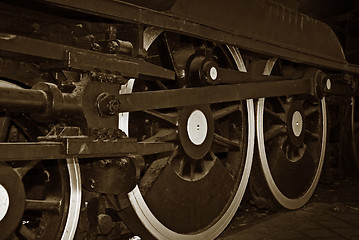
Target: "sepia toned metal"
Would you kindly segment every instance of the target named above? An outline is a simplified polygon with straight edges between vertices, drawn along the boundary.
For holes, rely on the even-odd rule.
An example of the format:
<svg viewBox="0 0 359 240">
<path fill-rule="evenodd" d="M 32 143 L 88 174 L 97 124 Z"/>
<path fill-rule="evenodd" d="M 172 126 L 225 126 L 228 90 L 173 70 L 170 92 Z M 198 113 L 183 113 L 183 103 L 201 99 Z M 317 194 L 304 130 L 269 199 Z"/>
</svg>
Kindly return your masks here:
<svg viewBox="0 0 359 240">
<path fill-rule="evenodd" d="M 164 143 L 138 142 L 134 139 L 126 139 L 117 141 L 97 142 L 86 139 L 73 139 L 69 138 L 64 140 L 64 142 L 49 142 L 51 141 L 20 143 L 0 143 L 0 149 L 2 153 L 1 161 L 15 161 L 28 160 L 26 161 L 43 159 L 47 160 L 56 159 L 61 159 L 69 157 L 88 158 L 111 157 L 118 157 L 130 154 L 148 155 L 153 154 L 167 152 L 173 150 L 174 146 L 170 143 Z M 22 151 L 18 151 L 18 149 L 22 149 Z"/>
<path fill-rule="evenodd" d="M 355 147 L 357 110 L 355 97 L 358 93 L 359 72 L 357 47 L 358 17 L 358 3 L 352 0 L 339 1 L 279 0 L 222 0 L 152 0 L 45 0 L 15 1 L 5 0 L 0 2 L 0 239 L 76 240 L 85 239 L 103 239 L 112 240 L 127 237 L 130 231 L 144 239 L 191 240 L 217 238 L 230 223 L 243 199 L 249 183 L 252 200 L 259 207 L 296 209 L 307 203 L 315 190 L 323 167 L 327 140 L 340 142 L 338 146 L 341 156 L 352 144 L 354 162 L 348 162 L 353 170 L 357 159 Z M 329 155 L 330 165 L 343 166 L 343 159 L 336 161 Z M 338 125 L 343 127 L 338 140 Z M 329 132 L 336 133 L 329 139 Z"/>
<path fill-rule="evenodd" d="M 248 1 L 234 1 L 228 0 L 224 2 L 201 0 L 202 1 L 178 0 L 168 12 L 159 12 L 118 1 L 110 1 L 98 0 L 90 2 L 83 0 L 78 1 L 58 0 L 43 0 L 61 7 L 65 7 L 92 14 L 96 14 L 111 19 L 151 25 L 171 31 L 181 30 L 185 34 L 196 37 L 210 39 L 220 42 L 237 46 L 252 51 L 310 64 L 317 66 L 359 72 L 359 68 L 346 62 L 341 45 L 334 32 L 324 23 L 293 10 L 273 1 L 262 0 Z M 283 31 L 287 34 L 279 34 Z"/>
<path fill-rule="evenodd" d="M 131 59 L 123 56 L 80 49 L 47 41 L 12 34 L 0 33 L 0 50 L 5 51 L 9 49 L 14 53 L 22 55 L 28 55 L 34 57 L 44 58 L 43 68 L 72 68 L 77 70 L 94 71 L 99 70 L 113 72 L 120 72 L 122 76 L 130 78 L 142 76 L 147 77 L 154 77 L 174 80 L 174 73 L 169 70 L 149 63 L 140 59 Z M 59 61 L 49 63 L 44 61 L 47 60 Z"/>
</svg>

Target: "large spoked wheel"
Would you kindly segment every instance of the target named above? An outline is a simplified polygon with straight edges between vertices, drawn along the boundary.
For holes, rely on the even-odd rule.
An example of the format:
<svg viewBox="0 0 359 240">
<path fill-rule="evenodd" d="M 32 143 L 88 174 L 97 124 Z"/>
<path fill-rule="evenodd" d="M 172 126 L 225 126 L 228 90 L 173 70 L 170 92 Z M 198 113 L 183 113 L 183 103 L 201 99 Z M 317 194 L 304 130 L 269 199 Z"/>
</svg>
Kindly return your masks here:
<svg viewBox="0 0 359 240">
<path fill-rule="evenodd" d="M 140 140 L 151 142 L 156 141 L 166 141 L 173 142 L 176 147 L 173 152 L 146 157 L 146 167 L 141 176 L 140 183 L 128 195 L 131 206 L 124 210 L 121 216 L 130 229 L 145 239 L 213 239 L 219 235 L 229 223 L 236 211 L 242 199 L 248 180 L 251 167 L 254 143 L 254 109 L 252 99 L 245 102 L 236 102 L 206 105 L 195 105 L 176 108 L 149 111 L 138 113 L 125 114 L 121 115 L 120 122 L 120 127 L 131 136 L 135 136 Z M 217 47 L 213 51 L 218 57 L 219 65 L 236 68 L 245 71 L 244 65 L 238 51 L 231 47 Z M 170 40 L 165 34 L 159 34 L 149 39 L 157 39 L 149 45 L 149 58 L 163 58 L 163 50 L 157 51 L 159 44 Z M 133 86 L 133 91 L 157 90 L 154 86 L 136 79 Z M 167 82 L 158 83 L 159 89 L 172 87 Z M 171 51 L 167 50 L 167 59 L 172 59 Z M 128 87 L 124 92 L 132 92 Z M 128 123 L 129 130 L 125 128 Z"/>
<path fill-rule="evenodd" d="M 81 182 L 79 165 L 77 159 L 71 158 L 64 160 L 22 161 L 8 162 L 1 162 L 0 168 L 0 239 L 73 239 L 77 226 L 81 204 Z M 0 136 L 2 142 L 20 142 L 33 141 L 36 137 L 39 129 L 32 120 L 24 116 L 14 116 L 0 115 Z"/>
<path fill-rule="evenodd" d="M 263 98 L 258 100 L 257 109 L 257 137 L 260 160 L 265 180 L 269 188 L 272 195 L 279 204 L 286 208 L 291 209 L 301 208 L 311 197 L 317 185 L 323 165 L 326 142 L 326 107 L 324 97 L 321 101 L 309 96 L 291 96 L 289 97 L 277 97 L 265 99 Z"/>
</svg>

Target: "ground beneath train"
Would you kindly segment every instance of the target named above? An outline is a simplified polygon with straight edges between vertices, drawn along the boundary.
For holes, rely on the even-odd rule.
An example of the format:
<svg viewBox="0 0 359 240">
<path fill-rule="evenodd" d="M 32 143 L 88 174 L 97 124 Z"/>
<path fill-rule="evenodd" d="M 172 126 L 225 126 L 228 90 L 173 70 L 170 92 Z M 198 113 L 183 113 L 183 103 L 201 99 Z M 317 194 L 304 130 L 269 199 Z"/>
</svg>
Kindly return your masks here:
<svg viewBox="0 0 359 240">
<path fill-rule="evenodd" d="M 324 171 L 317 188 L 311 199 L 303 208 L 296 210 L 287 210 L 283 209 L 271 210 L 258 208 L 253 202 L 248 190 L 235 216 L 227 228 L 217 239 L 222 240 L 320 240 L 359 240 L 359 179 L 350 179 L 344 171 L 336 168 Z M 129 234 L 126 238 L 124 235 L 121 239 L 139 240 L 139 238 Z"/>
<path fill-rule="evenodd" d="M 229 226 L 218 238 L 221 240 L 233 240 L 231 239 L 252 240 L 262 239 L 273 240 L 287 239 L 294 240 L 304 239 L 339 240 L 354 240 L 359 239 L 359 181 L 344 178 L 337 180 L 325 181 L 319 184 L 317 189 L 312 199 L 303 208 L 294 211 L 286 210 L 280 210 L 276 212 L 256 208 L 249 201 L 240 208 Z"/>
</svg>

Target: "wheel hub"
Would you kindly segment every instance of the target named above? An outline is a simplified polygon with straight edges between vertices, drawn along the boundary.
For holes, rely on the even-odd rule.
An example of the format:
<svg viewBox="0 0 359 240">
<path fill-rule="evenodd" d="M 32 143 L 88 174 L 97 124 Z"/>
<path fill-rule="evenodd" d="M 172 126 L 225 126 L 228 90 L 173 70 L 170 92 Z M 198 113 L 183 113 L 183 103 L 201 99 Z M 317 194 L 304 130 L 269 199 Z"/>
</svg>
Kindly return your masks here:
<svg viewBox="0 0 359 240">
<path fill-rule="evenodd" d="M 303 119 L 301 113 L 299 111 L 295 111 L 292 117 L 292 129 L 295 136 L 298 137 L 300 136 L 302 131 L 303 125 Z"/>
<path fill-rule="evenodd" d="M 288 132 L 289 138 L 294 147 L 300 147 L 302 144 L 304 140 L 305 135 L 305 131 L 302 130 L 305 129 L 305 119 L 303 118 L 304 114 L 304 111 L 302 105 L 300 101 L 294 101 L 292 104 L 290 109 L 288 113 L 288 118 L 287 122 Z"/>
<path fill-rule="evenodd" d="M 198 110 L 194 110 L 190 115 L 187 122 L 187 131 L 190 141 L 195 145 L 200 145 L 205 141 L 207 134 L 208 130 L 206 117 L 202 111 Z"/>
<path fill-rule="evenodd" d="M 210 68 L 210 72 L 209 73 L 210 77 L 214 82 L 217 78 L 218 74 L 217 70 L 214 66 Z"/>
<path fill-rule="evenodd" d="M 211 111 L 210 107 L 206 105 L 207 106 L 195 106 L 185 107 L 180 111 L 179 118 L 178 127 L 180 139 L 181 144 L 186 154 L 193 159 L 197 160 L 203 158 L 208 152 L 212 144 L 214 132 L 214 122 Z"/>
<path fill-rule="evenodd" d="M 8 210 L 9 206 L 9 197 L 8 193 L 4 187 L 4 186 L 0 184 L 0 222 L 4 218 Z"/>
<path fill-rule="evenodd" d="M 9 166 L 5 164 L 0 164 L 0 231 L 2 235 L 5 239 L 11 235 L 15 230 L 19 223 L 22 217 L 25 207 L 25 192 L 23 184 L 21 179 L 17 173 Z"/>
</svg>

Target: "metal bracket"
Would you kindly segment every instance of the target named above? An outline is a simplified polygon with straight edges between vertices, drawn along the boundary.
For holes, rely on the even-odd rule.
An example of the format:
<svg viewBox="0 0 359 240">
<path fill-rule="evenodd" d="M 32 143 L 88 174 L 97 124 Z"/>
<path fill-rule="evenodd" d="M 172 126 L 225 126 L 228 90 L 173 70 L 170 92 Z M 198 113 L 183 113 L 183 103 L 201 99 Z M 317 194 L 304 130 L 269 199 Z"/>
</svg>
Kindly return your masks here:
<svg viewBox="0 0 359 240">
<path fill-rule="evenodd" d="M 45 60 L 52 60 L 53 62 L 45 62 L 40 63 L 41 68 L 58 69 L 64 69 L 69 68 L 84 71 L 98 71 L 99 69 L 104 72 L 119 73 L 123 76 L 129 78 L 136 78 L 140 77 L 149 78 L 158 78 L 170 80 L 175 80 L 175 73 L 172 71 L 150 63 L 141 59 L 113 54 L 109 54 L 67 46 L 47 41 L 12 34 L 0 33 L 0 50 L 18 54 L 39 57 Z"/>
</svg>

